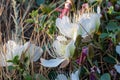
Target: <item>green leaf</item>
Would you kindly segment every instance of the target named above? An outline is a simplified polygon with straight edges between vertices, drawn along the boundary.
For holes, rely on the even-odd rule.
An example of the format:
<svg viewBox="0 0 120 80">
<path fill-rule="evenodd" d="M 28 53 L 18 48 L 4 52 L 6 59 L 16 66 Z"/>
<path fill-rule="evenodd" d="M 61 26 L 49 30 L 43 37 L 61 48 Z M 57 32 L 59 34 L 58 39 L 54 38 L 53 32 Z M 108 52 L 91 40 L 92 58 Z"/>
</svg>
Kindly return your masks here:
<svg viewBox="0 0 120 80">
<path fill-rule="evenodd" d="M 78 47 L 80 47 L 82 38 L 81 35 L 78 35 L 75 42 L 75 48 L 76 46 L 73 57 L 74 59 L 78 58 L 79 55 L 80 57 L 81 50 L 82 49 Z"/>
<path fill-rule="evenodd" d="M 112 6 L 111 5 L 108 9 L 108 13 L 111 14 L 112 14 L 113 11 L 114 13 L 114 7 Z"/>
<path fill-rule="evenodd" d="M 80 46 L 82 39 L 81 35 L 78 35 L 75 42 L 75 46 L 78 47 Z"/>
<path fill-rule="evenodd" d="M 32 23 L 34 23 L 34 20 L 32 19 L 28 19 L 26 20 L 25 21 L 25 22 Z"/>
<path fill-rule="evenodd" d="M 41 74 L 35 74 L 34 76 L 34 80 L 46 80 L 48 79 Z"/>
<path fill-rule="evenodd" d="M 109 34 L 107 33 L 103 33 L 99 36 L 102 40 L 103 39 L 109 36 Z"/>
<path fill-rule="evenodd" d="M 27 75 L 23 78 L 26 80 L 32 80 L 32 76 L 31 75 Z"/>
<path fill-rule="evenodd" d="M 55 79 L 57 76 L 57 72 L 55 71 L 50 71 L 48 75 L 49 79 L 54 80 L 55 80 Z"/>
<path fill-rule="evenodd" d="M 14 64 L 18 64 L 19 62 L 19 56 L 18 55 L 14 57 L 13 62 Z"/>
<path fill-rule="evenodd" d="M 87 70 L 86 69 L 83 65 L 81 68 L 80 75 L 81 78 L 82 76 L 87 74 Z"/>
<path fill-rule="evenodd" d="M 120 20 L 120 16 L 116 16 L 115 19 Z"/>
<path fill-rule="evenodd" d="M 107 25 L 106 28 L 108 31 L 113 31 L 114 32 L 119 28 L 117 22 L 110 21 Z"/>
<path fill-rule="evenodd" d="M 25 80 L 32 80 L 32 76 L 28 75 L 25 77 Z"/>
<path fill-rule="evenodd" d="M 103 60 L 108 63 L 115 64 L 116 62 L 114 58 L 107 56 L 108 57 L 104 57 Z"/>
<path fill-rule="evenodd" d="M 30 75 L 28 71 L 24 71 L 22 74 L 24 78 L 24 80 L 32 80 L 32 76 Z"/>
<path fill-rule="evenodd" d="M 8 66 L 8 70 L 12 70 L 17 69 L 13 66 Z"/>
<path fill-rule="evenodd" d="M 116 36 L 116 39 L 119 44 L 120 41 L 120 31 L 119 31 Z"/>
<path fill-rule="evenodd" d="M 88 56 L 91 60 L 94 56 L 94 49 L 92 45 L 87 46 L 89 47 L 89 52 L 87 58 Z"/>
<path fill-rule="evenodd" d="M 42 13 L 49 14 L 52 10 L 50 6 L 48 5 L 41 5 L 40 8 L 42 12 Z"/>
<path fill-rule="evenodd" d="M 37 16 L 38 12 L 38 10 L 33 10 L 30 14 L 31 17 L 33 18 Z"/>
<path fill-rule="evenodd" d="M 109 73 L 105 73 L 101 76 L 100 80 L 111 80 L 110 74 Z"/>
<path fill-rule="evenodd" d="M 117 4 L 119 4 L 120 6 L 120 0 L 117 0 Z"/>
<path fill-rule="evenodd" d="M 17 65 L 19 62 L 19 56 L 18 55 L 14 57 L 13 60 L 9 60 L 6 62 L 10 62 Z"/>
<path fill-rule="evenodd" d="M 40 5 L 40 10 L 41 8 L 42 13 L 47 14 L 49 14 L 56 6 L 56 4 L 54 3 L 50 3 L 52 4 L 46 5 L 44 4 Z M 52 17 L 52 16 L 51 15 L 51 17 Z"/>
<path fill-rule="evenodd" d="M 40 5 L 46 2 L 45 1 L 45 0 L 36 0 L 37 5 L 41 6 Z"/>
</svg>

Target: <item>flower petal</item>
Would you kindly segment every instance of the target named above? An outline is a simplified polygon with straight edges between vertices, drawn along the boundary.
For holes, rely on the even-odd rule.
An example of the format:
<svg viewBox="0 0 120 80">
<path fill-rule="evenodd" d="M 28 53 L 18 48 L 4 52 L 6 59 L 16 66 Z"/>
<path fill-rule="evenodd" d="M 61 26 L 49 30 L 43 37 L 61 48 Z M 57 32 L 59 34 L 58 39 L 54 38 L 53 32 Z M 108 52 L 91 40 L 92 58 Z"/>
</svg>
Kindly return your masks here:
<svg viewBox="0 0 120 80">
<path fill-rule="evenodd" d="M 114 67 L 119 74 L 120 74 L 120 64 L 116 64 L 115 66 L 114 64 Z"/>
<path fill-rule="evenodd" d="M 29 56 L 31 60 L 36 61 L 39 59 L 43 52 L 42 48 L 39 47 L 34 44 L 29 43 L 31 42 L 26 42 L 28 43 L 25 43 L 24 48 L 27 54 L 28 58 Z M 26 50 L 27 50 L 28 51 L 26 51 Z"/>
<path fill-rule="evenodd" d="M 116 47 L 116 51 L 120 56 L 120 45 L 117 45 Z"/>
<path fill-rule="evenodd" d="M 35 52 L 34 50 L 33 60 L 34 62 L 38 60 L 42 54 L 43 52 L 42 48 L 35 46 Z"/>
<path fill-rule="evenodd" d="M 59 57 L 64 55 L 65 53 L 65 51 L 66 45 L 65 45 L 61 43 L 59 42 L 61 41 L 56 40 L 52 43 L 54 44 L 52 45 L 56 54 L 54 54 L 58 56 L 56 57 L 60 56 Z"/>
<path fill-rule="evenodd" d="M 29 48 L 31 43 L 30 42 L 26 42 L 24 45 L 24 53 L 27 49 L 28 51 L 28 47 Z"/>
<path fill-rule="evenodd" d="M 71 80 L 79 80 L 79 70 L 75 71 L 77 72 L 71 74 Z"/>
<path fill-rule="evenodd" d="M 14 57 L 18 55 L 19 57 L 19 59 L 21 55 L 24 47 L 21 45 L 16 44 L 14 41 L 8 41 L 7 46 L 6 44 L 7 49 L 6 56 L 7 60 L 12 60 Z"/>
<path fill-rule="evenodd" d="M 66 59 L 55 58 L 57 59 L 44 60 L 46 59 L 41 58 L 41 65 L 42 65 L 46 67 L 56 67 L 64 61 Z"/>
<path fill-rule="evenodd" d="M 0 66 L 8 66 L 13 64 L 10 62 L 6 62 L 9 60 L 13 60 L 14 57 L 18 55 L 20 59 L 23 49 L 25 48 L 21 45 L 19 45 L 15 43 L 15 41 L 10 40 L 4 45 L 6 49 L 7 50 L 3 53 L 1 53 L 0 58 L 1 56 L 2 60 L 0 60 Z"/>
<path fill-rule="evenodd" d="M 61 18 L 57 18 L 56 21 L 56 25 L 60 31 L 62 35 L 63 34 L 65 36 L 70 37 L 68 38 L 73 38 L 75 30 L 76 31 L 78 27 L 79 26 L 75 23 L 71 23 L 68 16 L 63 16 L 62 20 Z"/>
<path fill-rule="evenodd" d="M 63 36 L 57 36 L 57 40 L 60 41 L 67 41 L 67 39 Z"/>
<path fill-rule="evenodd" d="M 68 58 L 73 56 L 75 48 L 74 41 L 72 40 L 66 47 L 66 54 L 64 56 Z"/>
<path fill-rule="evenodd" d="M 56 79 L 54 80 L 68 80 L 66 76 L 63 74 L 58 74 Z"/>
<path fill-rule="evenodd" d="M 97 32 L 98 29 L 100 24 L 100 16 L 101 18 L 100 14 L 92 13 L 88 13 L 90 14 L 84 13 L 86 14 L 81 15 L 79 20 L 79 24 L 83 25 L 81 26 L 80 27 L 79 34 L 83 35 L 81 36 L 84 37 L 88 36 L 88 33 L 90 35 L 95 32 Z"/>
</svg>

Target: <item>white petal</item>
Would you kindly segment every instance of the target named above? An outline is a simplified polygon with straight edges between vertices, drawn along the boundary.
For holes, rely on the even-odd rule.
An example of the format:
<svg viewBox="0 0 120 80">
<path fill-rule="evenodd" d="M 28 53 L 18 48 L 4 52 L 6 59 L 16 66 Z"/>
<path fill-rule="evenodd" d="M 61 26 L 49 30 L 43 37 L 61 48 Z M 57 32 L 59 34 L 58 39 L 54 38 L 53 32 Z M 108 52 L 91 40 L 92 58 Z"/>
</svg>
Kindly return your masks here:
<svg viewBox="0 0 120 80">
<path fill-rule="evenodd" d="M 31 60 L 36 61 L 39 59 L 43 52 L 42 48 L 39 47 L 34 44 L 30 44 L 28 41 L 24 46 L 26 53 L 28 54 L 25 54 L 29 57 L 30 57 Z M 28 51 L 26 51 L 26 50 L 27 50 Z"/>
<path fill-rule="evenodd" d="M 116 47 L 116 51 L 120 56 L 120 45 L 117 45 Z"/>
<path fill-rule="evenodd" d="M 65 57 L 67 57 L 68 58 L 73 56 L 75 48 L 74 41 L 72 40 L 66 47 L 66 52 Z"/>
<path fill-rule="evenodd" d="M 41 58 L 41 65 L 42 65 L 46 67 L 56 67 L 64 61 L 66 59 L 55 58 L 57 59 L 44 60 L 46 59 Z"/>
<path fill-rule="evenodd" d="M 18 55 L 20 59 L 20 57 L 24 48 L 22 45 L 19 45 L 17 44 L 13 41 L 8 41 L 8 44 L 5 46 L 7 47 L 7 51 L 5 56 L 7 60 L 11 60 L 16 56 Z"/>
<path fill-rule="evenodd" d="M 57 36 L 57 40 L 60 41 L 67 41 L 67 39 L 63 36 Z"/>
<path fill-rule="evenodd" d="M 8 50 L 8 48 L 11 48 L 12 49 L 17 46 L 16 42 L 12 40 L 9 40 L 6 45 Z"/>
<path fill-rule="evenodd" d="M 68 80 L 66 76 L 63 74 L 58 74 L 56 79 L 54 80 Z"/>
<path fill-rule="evenodd" d="M 80 26 L 79 30 L 79 34 L 80 34 L 83 36 L 81 37 L 85 37 L 89 35 L 87 33 L 91 34 L 90 35 L 95 32 L 97 32 L 98 29 L 100 24 L 100 14 L 92 13 L 88 13 L 90 14 L 85 14 L 81 15 L 79 20 L 79 24 L 83 25 L 81 26 Z"/>
<path fill-rule="evenodd" d="M 42 48 L 36 46 L 34 54 L 33 61 L 37 61 L 39 59 L 43 52 Z"/>
<path fill-rule="evenodd" d="M 69 17 L 67 16 L 63 16 L 62 20 L 61 18 L 57 18 L 56 21 L 56 25 L 60 31 L 62 35 L 63 34 L 65 36 L 70 37 L 68 38 L 73 38 L 73 36 L 76 29 L 77 31 L 78 25 L 74 23 L 72 23 L 69 21 Z"/>
<path fill-rule="evenodd" d="M 99 68 L 97 68 L 97 71 L 100 75 L 101 72 Z"/>
<path fill-rule="evenodd" d="M 77 72 L 71 74 L 71 80 L 79 80 L 79 70 L 75 71 Z"/>
<path fill-rule="evenodd" d="M 6 53 L 3 54 L 2 52 L 0 56 L 2 59 L 1 61 L 0 59 L 0 65 L 4 66 L 8 66 L 13 64 L 11 63 L 6 61 L 11 60 L 13 60 L 14 57 L 18 55 L 19 57 L 20 58 L 23 51 L 24 47 L 21 45 L 16 44 L 14 41 L 10 40 L 5 44 L 6 48 Z"/>
<path fill-rule="evenodd" d="M 66 45 L 63 44 L 56 40 L 52 43 L 54 44 L 52 45 L 57 56 L 62 56 L 66 53 L 65 52 Z"/>
<path fill-rule="evenodd" d="M 97 6 L 97 12 L 99 15 L 101 11 L 100 6 Z"/>
<path fill-rule="evenodd" d="M 114 67 L 119 74 L 120 74 L 120 64 L 116 64 L 115 66 L 114 64 Z"/>
<path fill-rule="evenodd" d="M 24 45 L 24 52 L 29 48 L 31 43 L 30 42 L 26 42 Z"/>
</svg>

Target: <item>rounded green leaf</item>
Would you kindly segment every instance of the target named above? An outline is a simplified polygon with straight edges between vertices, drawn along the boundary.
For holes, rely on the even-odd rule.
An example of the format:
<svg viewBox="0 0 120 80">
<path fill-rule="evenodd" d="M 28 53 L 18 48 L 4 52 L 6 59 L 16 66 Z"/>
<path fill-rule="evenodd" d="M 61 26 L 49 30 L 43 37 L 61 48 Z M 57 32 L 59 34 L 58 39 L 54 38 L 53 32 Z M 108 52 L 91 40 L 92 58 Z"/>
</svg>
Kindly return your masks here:
<svg viewBox="0 0 120 80">
<path fill-rule="evenodd" d="M 36 0 L 37 5 L 43 4 L 45 1 L 46 0 Z"/>
<path fill-rule="evenodd" d="M 114 58 L 107 56 L 108 57 L 104 57 L 103 60 L 108 63 L 115 64 L 116 62 Z"/>
<path fill-rule="evenodd" d="M 110 74 L 109 73 L 105 73 L 101 76 L 100 80 L 111 80 Z"/>
<path fill-rule="evenodd" d="M 109 36 L 109 34 L 107 33 L 102 33 L 100 36 L 101 39 L 103 39 Z"/>
</svg>

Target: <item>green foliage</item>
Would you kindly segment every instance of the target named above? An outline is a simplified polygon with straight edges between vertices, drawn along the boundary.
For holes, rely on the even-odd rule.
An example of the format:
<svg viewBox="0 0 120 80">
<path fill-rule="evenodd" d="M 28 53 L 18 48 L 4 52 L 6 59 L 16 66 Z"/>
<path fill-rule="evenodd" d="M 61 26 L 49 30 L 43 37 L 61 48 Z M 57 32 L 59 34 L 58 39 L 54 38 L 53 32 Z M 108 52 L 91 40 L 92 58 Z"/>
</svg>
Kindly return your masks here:
<svg viewBox="0 0 120 80">
<path fill-rule="evenodd" d="M 51 80 L 55 80 L 55 79 L 57 76 L 57 72 L 55 71 L 50 71 L 48 75 L 49 79 Z"/>
<path fill-rule="evenodd" d="M 34 77 L 35 80 L 49 80 L 42 75 L 42 74 L 35 74 Z"/>
<path fill-rule="evenodd" d="M 95 53 L 94 50 L 94 49 L 92 45 L 89 45 L 88 48 L 89 48 L 89 52 L 87 57 L 90 59 L 94 58 Z"/>
<path fill-rule="evenodd" d="M 106 27 L 107 31 L 111 31 L 114 32 L 120 29 L 117 23 L 118 22 L 110 21 L 109 22 Z"/>
<path fill-rule="evenodd" d="M 120 20 L 120 16 L 116 16 L 115 19 Z"/>
<path fill-rule="evenodd" d="M 111 14 L 114 12 L 114 7 L 112 6 L 110 7 L 109 8 L 108 13 Z"/>
<path fill-rule="evenodd" d="M 42 30 L 46 31 L 46 32 L 51 38 L 53 36 L 56 31 L 55 21 L 57 17 L 57 12 L 53 12 L 51 15 L 50 13 L 56 6 L 56 4 L 50 3 L 49 5 L 45 4 L 41 4 L 40 7 L 40 9 L 34 10 L 29 14 L 31 17 L 31 18 L 25 20 L 25 22 L 29 23 L 36 24 L 39 26 L 39 29 L 33 29 L 37 32 L 38 32 Z M 41 2 L 37 2 L 40 3 L 42 2 L 40 0 L 36 0 L 36 2 L 39 1 Z"/>
<path fill-rule="evenodd" d="M 32 77 L 28 72 L 29 71 L 24 71 L 23 75 L 24 79 L 25 80 L 33 80 Z"/>
<path fill-rule="evenodd" d="M 104 39 L 108 37 L 110 35 L 107 33 L 101 33 L 99 37 L 102 39 Z"/>
<path fill-rule="evenodd" d="M 45 0 L 35 0 L 38 6 L 39 4 L 39 6 L 44 3 L 45 3 Z"/>
<path fill-rule="evenodd" d="M 19 56 L 18 55 L 14 57 L 13 60 L 9 60 L 6 62 L 10 62 L 16 65 L 19 64 Z"/>
<path fill-rule="evenodd" d="M 109 73 L 105 73 L 101 76 L 100 80 L 111 80 L 110 74 Z"/>
<path fill-rule="evenodd" d="M 119 4 L 120 6 L 120 0 L 117 0 L 117 4 Z"/>
<path fill-rule="evenodd" d="M 113 64 L 117 63 L 116 62 L 114 58 L 112 57 L 106 56 L 108 57 L 103 57 L 103 60 L 108 63 Z"/>
</svg>

